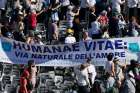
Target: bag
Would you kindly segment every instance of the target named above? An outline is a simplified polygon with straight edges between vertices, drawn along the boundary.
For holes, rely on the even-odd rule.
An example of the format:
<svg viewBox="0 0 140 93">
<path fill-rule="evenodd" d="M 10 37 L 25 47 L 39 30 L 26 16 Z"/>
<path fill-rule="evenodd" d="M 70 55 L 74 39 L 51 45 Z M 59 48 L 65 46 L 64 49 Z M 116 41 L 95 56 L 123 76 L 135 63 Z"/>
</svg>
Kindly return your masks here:
<svg viewBox="0 0 140 93">
<path fill-rule="evenodd" d="M 27 80 L 27 87 L 26 85 L 27 89 L 28 90 L 33 90 L 33 85 L 31 81 L 29 80 Z"/>
</svg>

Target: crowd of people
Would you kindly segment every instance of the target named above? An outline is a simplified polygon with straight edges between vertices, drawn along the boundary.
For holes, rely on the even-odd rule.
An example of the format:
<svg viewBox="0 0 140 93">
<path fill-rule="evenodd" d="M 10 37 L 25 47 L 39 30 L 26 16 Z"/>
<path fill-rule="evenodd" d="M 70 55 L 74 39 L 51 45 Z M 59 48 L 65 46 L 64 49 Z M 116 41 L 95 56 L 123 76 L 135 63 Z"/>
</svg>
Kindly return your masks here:
<svg viewBox="0 0 140 93">
<path fill-rule="evenodd" d="M 125 64 L 116 56 L 114 57 L 112 53 L 109 53 L 106 58 L 107 58 L 106 65 L 105 64 L 105 69 L 103 72 L 103 76 L 102 74 L 99 78 L 96 68 L 97 67 L 93 64 L 92 63 L 92 59 L 88 58 L 85 62 L 78 66 L 73 67 L 73 69 L 74 75 L 71 75 L 74 80 L 76 88 L 75 90 L 78 91 L 75 93 L 139 93 L 140 87 L 140 63 L 137 61 L 133 59 L 130 61 L 130 65 L 126 64 Z M 35 65 L 35 61 L 33 60 L 29 60 L 28 62 L 28 66 L 23 69 L 22 71 L 20 79 L 20 84 L 19 93 L 33 93 L 32 91 L 37 88 L 37 76 L 39 72 L 39 71 Z"/>
<path fill-rule="evenodd" d="M 45 45 L 47 41 L 50 44 L 59 44 L 57 43 L 66 44 L 73 43 L 77 42 L 82 41 L 97 39 L 120 38 L 125 37 L 138 37 L 140 34 L 140 4 L 140 0 L 11 0 L 13 1 L 7 0 L 0 0 L 0 36 L 5 37 L 30 44 L 36 44 Z M 107 62 L 105 68 L 106 89 L 106 93 L 138 93 L 140 84 L 140 74 L 139 63 L 135 60 L 131 60 L 129 68 L 127 67 L 119 61 L 118 57 L 113 57 L 110 53 L 107 57 Z M 76 78 L 79 90 L 78 93 L 103 93 L 99 85 L 100 85 L 95 79 L 97 73 L 95 67 L 90 63 L 91 61 L 89 58 L 84 64 L 80 65 L 80 67 L 75 69 Z M 28 65 L 30 66 L 22 72 L 24 73 L 21 76 L 19 93 L 31 93 L 33 88 L 35 88 L 37 68 L 36 68 L 33 60 L 30 60 Z M 41 34 L 37 31 L 37 27 L 39 23 L 43 24 L 45 29 L 44 28 L 45 39 L 43 39 Z M 65 35 L 62 39 L 59 28 L 62 22 L 65 22 L 66 28 Z M 28 81 L 32 82 L 31 86 L 27 87 L 31 83 Z"/>
<path fill-rule="evenodd" d="M 130 65 L 124 64 L 120 61 L 119 57 L 114 57 L 110 52 L 107 56 L 107 60 L 104 73 L 103 76 L 100 77 L 102 81 L 98 81 L 99 76 L 98 78 L 97 74 L 98 74 L 94 65 L 92 64 L 91 63 L 92 60 L 91 59 L 87 59 L 87 61 L 79 66 L 75 71 L 76 78 L 78 86 L 78 93 L 139 93 L 140 79 L 140 65 L 138 61 L 132 59 L 130 62 Z M 102 84 L 103 82 L 103 86 Z"/>
<path fill-rule="evenodd" d="M 128 37 L 139 36 L 140 23 L 139 19 L 139 0 L 126 0 L 128 1 L 122 0 L 22 0 L 24 1 L 18 0 L 9 1 L 7 0 L 1 0 L 0 11 L 0 22 L 1 34 L 2 36 L 11 38 L 20 41 L 28 43 L 33 43 L 44 44 L 44 41 L 46 42 L 50 42 L 49 44 L 65 43 L 71 43 L 78 42 L 82 40 L 96 39 L 105 38 L 109 38 Z M 42 37 L 38 30 L 37 32 L 37 27 L 40 22 L 44 25 L 44 30 L 46 35 L 45 40 L 44 39 L 42 42 Z M 64 20 L 66 22 L 66 26 L 65 37 L 64 35 L 62 39 L 59 29 L 59 27 Z"/>
</svg>

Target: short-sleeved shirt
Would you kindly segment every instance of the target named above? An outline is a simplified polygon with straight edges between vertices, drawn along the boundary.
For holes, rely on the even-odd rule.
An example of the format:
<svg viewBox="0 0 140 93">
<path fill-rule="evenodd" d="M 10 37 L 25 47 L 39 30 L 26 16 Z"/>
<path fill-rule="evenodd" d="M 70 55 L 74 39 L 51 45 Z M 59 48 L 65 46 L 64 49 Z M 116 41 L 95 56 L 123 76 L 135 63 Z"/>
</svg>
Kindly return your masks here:
<svg viewBox="0 0 140 93">
<path fill-rule="evenodd" d="M 25 88 L 24 90 L 24 85 L 27 85 L 27 79 L 25 77 L 21 77 L 20 80 L 20 84 L 19 93 L 26 93 Z"/>
</svg>

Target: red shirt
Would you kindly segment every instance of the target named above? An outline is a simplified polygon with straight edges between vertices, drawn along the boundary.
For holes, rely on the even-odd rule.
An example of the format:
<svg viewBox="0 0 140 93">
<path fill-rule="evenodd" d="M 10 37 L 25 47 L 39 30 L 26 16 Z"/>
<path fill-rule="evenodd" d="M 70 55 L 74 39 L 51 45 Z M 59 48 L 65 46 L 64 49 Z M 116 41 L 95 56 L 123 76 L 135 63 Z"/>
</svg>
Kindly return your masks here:
<svg viewBox="0 0 140 93">
<path fill-rule="evenodd" d="M 100 16 L 99 21 L 101 25 L 107 25 L 108 23 L 108 17 L 106 16 Z"/>
<path fill-rule="evenodd" d="M 35 29 L 37 24 L 37 15 L 35 13 L 31 13 L 29 16 L 29 20 L 30 26 L 31 29 Z"/>
<path fill-rule="evenodd" d="M 23 87 L 27 85 L 27 79 L 25 77 L 21 77 L 20 80 L 20 84 L 19 93 L 27 93 L 25 87 Z"/>
</svg>

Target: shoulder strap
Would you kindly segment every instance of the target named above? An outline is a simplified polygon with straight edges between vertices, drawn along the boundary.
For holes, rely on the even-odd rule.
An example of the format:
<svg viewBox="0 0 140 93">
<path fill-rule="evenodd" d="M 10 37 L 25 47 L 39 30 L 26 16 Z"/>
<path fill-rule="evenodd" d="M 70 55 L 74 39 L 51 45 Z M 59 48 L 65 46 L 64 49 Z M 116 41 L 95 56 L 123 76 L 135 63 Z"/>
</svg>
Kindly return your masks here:
<svg viewBox="0 0 140 93">
<path fill-rule="evenodd" d="M 134 87 L 136 87 L 136 83 L 135 85 L 134 82 L 130 79 L 129 79 L 131 83 L 132 83 Z"/>
</svg>

